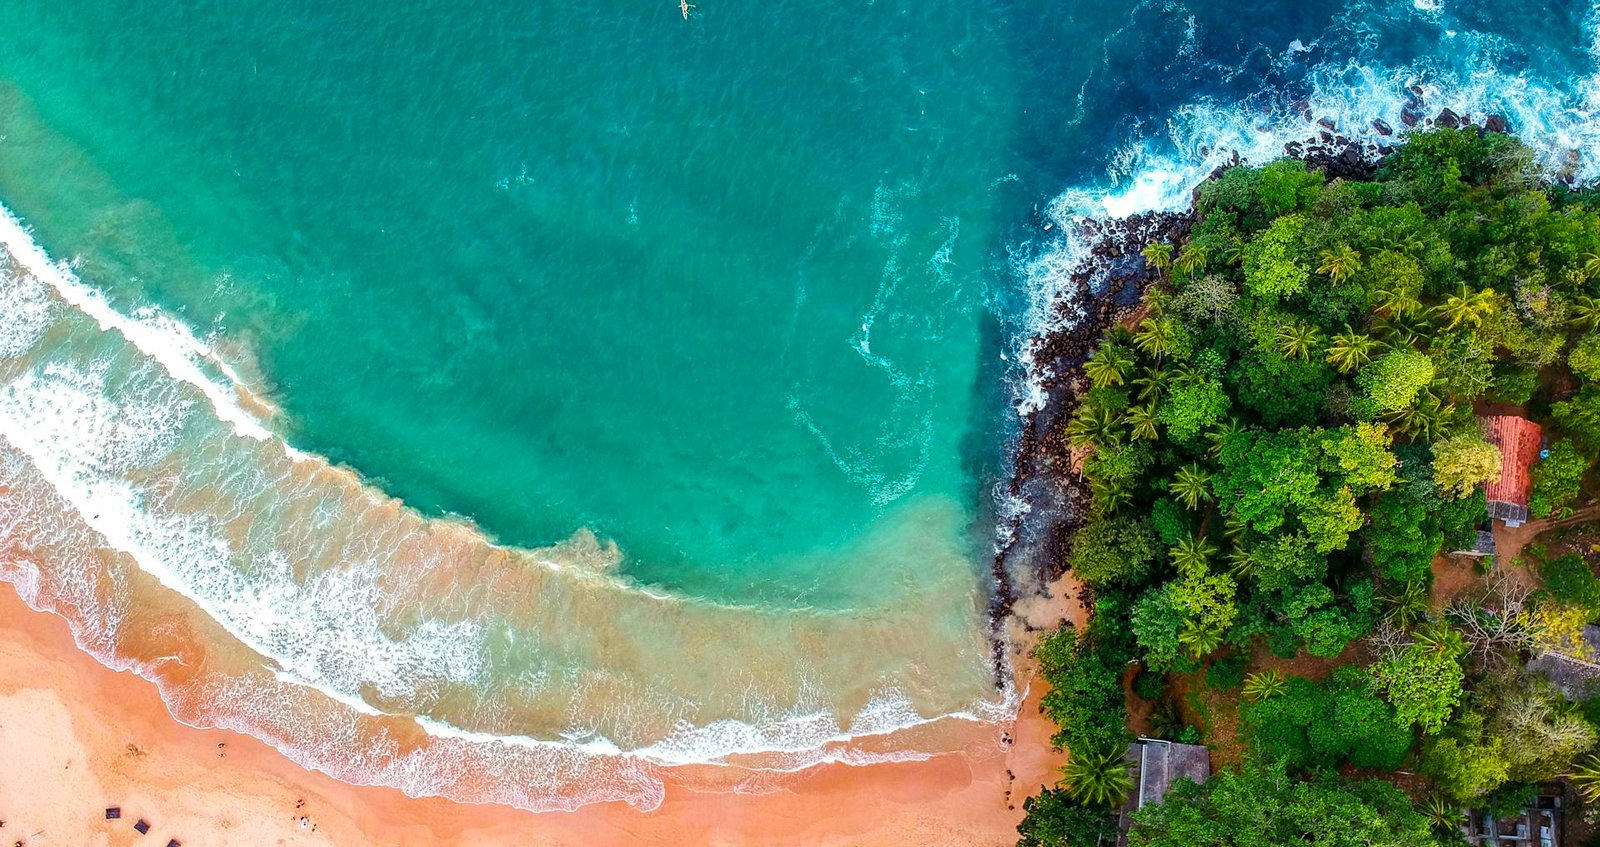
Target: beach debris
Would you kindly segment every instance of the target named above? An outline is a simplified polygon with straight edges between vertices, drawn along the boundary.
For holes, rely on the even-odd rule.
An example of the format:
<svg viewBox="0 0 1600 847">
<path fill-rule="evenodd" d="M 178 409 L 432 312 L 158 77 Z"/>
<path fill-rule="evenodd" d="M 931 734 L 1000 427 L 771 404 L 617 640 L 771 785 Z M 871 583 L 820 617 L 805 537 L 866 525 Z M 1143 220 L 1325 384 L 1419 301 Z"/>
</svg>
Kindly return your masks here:
<svg viewBox="0 0 1600 847">
<path fill-rule="evenodd" d="M 181 847 L 180 842 L 176 839 L 172 839 L 167 843 L 166 847 Z"/>
<path fill-rule="evenodd" d="M 150 828 L 150 824 L 142 818 L 137 820 L 133 827 L 140 835 L 147 834 Z"/>
<path fill-rule="evenodd" d="M 105 808 L 105 820 L 113 820 L 120 819 L 121 815 L 121 808 L 114 806 Z"/>
</svg>

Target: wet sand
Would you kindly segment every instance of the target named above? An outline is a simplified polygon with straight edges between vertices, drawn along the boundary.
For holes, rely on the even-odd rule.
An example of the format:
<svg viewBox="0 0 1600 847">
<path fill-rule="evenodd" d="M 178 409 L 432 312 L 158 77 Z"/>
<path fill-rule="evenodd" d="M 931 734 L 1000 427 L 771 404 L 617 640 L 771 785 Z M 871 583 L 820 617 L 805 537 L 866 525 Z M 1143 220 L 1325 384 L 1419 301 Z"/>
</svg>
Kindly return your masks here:
<svg viewBox="0 0 1600 847">
<path fill-rule="evenodd" d="M 736 845 L 1011 845 L 1023 797 L 1053 779 L 1062 758 L 1047 746 L 1052 727 L 1037 714 L 1038 686 L 1033 687 L 1011 732 L 1012 744 L 982 742 L 995 734 L 992 727 L 974 727 L 976 752 L 921 761 L 863 766 L 829 765 L 782 777 L 773 790 L 759 795 L 700 791 L 669 783 L 665 803 L 648 813 L 619 804 L 593 805 L 572 813 L 533 814 L 504 807 L 461 805 L 438 799 L 413 799 L 394 789 L 352 786 L 301 768 L 261 742 L 229 731 L 190 729 L 171 718 L 152 684 L 130 673 L 113 672 L 76 648 L 64 619 L 27 608 L 9 585 L 0 587 L 0 759 L 0 845 L 164 845 L 173 838 L 186 845 L 475 845 Z M 140 818 L 151 823 L 150 833 L 140 838 L 131 827 Z M 121 820 L 103 819 L 108 806 L 121 806 Z"/>
</svg>

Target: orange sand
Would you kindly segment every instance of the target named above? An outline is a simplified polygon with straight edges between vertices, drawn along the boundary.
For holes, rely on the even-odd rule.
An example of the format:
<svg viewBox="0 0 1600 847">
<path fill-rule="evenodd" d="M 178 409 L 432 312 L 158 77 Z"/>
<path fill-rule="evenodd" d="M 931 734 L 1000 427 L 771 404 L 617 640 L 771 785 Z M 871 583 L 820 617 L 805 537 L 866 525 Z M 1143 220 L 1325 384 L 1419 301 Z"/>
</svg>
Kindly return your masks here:
<svg viewBox="0 0 1600 847">
<path fill-rule="evenodd" d="M 471 845 L 475 847 L 584 845 L 829 845 L 919 847 L 1014 844 L 1022 798 L 1054 780 L 1061 757 L 1047 745 L 1052 727 L 1037 714 L 1037 685 L 1023 705 L 1008 748 L 912 763 L 822 766 L 790 778 L 790 784 L 770 794 L 701 793 L 670 784 L 664 805 L 648 814 L 617 803 L 540 816 L 499 806 L 467 806 L 436 799 L 412 799 L 393 789 L 352 786 L 301 768 L 259 741 L 229 731 L 189 729 L 170 718 L 153 685 L 129 673 L 112 672 L 75 647 L 64 619 L 28 609 L 8 585 L 0 595 L 0 845 L 164 845 L 172 838 L 192 847 L 299 845 Z M 1059 587 L 1060 602 L 1039 610 L 1039 623 L 1081 616 L 1066 587 Z M 104 808 L 121 806 L 123 820 L 104 821 Z M 152 830 L 141 838 L 131 828 L 142 817 Z"/>
</svg>

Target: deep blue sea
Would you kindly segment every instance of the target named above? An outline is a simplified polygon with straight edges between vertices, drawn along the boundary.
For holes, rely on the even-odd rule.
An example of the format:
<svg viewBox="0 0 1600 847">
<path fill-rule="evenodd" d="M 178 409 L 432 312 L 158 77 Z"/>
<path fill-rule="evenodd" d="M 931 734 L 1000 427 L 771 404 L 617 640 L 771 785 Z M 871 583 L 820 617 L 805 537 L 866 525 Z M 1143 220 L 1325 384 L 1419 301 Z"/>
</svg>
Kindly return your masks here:
<svg viewBox="0 0 1600 847">
<path fill-rule="evenodd" d="M 1452 0 L 1269 3 L 700 1 L 685 19 L 676 3 L 294 0 L 277 3 L 14 0 L 0 7 L 0 202 L 15 216 L 0 280 L 0 488 L 32 563 L 0 572 L 37 605 L 68 615 L 97 656 L 135 667 L 172 620 L 218 653 L 204 695 L 165 686 L 186 721 L 244 728 L 343 778 L 539 808 L 658 797 L 653 768 L 732 755 L 792 769 L 826 759 L 818 745 L 960 714 L 985 721 L 1014 708 L 1013 692 L 994 692 L 985 618 L 995 515 L 1026 506 L 996 501 L 1019 411 L 1031 404 L 1026 339 L 1057 319 L 1051 303 L 1082 254 L 1073 219 L 1181 206 L 1201 176 L 1235 152 L 1257 162 L 1314 133 L 1300 101 L 1351 138 L 1375 139 L 1374 118 L 1396 127 L 1412 85 L 1432 110 L 1504 114 L 1552 171 L 1587 180 L 1600 172 L 1600 85 L 1593 4 Z M 432 739 L 409 765 L 372 748 L 325 750 L 307 714 L 369 739 L 385 720 L 418 718 Z"/>
</svg>

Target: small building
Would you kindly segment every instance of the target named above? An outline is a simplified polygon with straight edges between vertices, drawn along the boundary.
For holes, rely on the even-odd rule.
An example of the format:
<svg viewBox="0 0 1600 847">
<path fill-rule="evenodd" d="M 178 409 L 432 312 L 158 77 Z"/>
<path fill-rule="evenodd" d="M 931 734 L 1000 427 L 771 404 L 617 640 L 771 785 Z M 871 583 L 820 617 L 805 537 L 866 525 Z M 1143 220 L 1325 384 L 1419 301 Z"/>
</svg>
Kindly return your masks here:
<svg viewBox="0 0 1600 847">
<path fill-rule="evenodd" d="M 1161 802 L 1177 779 L 1186 778 L 1196 783 L 1204 783 L 1211 774 L 1209 749 L 1205 746 L 1179 743 L 1141 737 L 1128 747 L 1126 758 L 1133 766 L 1135 786 L 1119 815 L 1119 845 L 1126 844 L 1126 834 L 1132 825 L 1131 814 L 1148 804 Z"/>
<path fill-rule="evenodd" d="M 1479 558 L 1493 558 L 1496 548 L 1493 533 L 1485 529 L 1477 529 L 1474 534 L 1473 544 L 1470 548 L 1451 551 L 1451 555 L 1465 556 Z M 1486 526 L 1490 524 L 1482 524 Z"/>
<path fill-rule="evenodd" d="M 1461 831 L 1467 844 L 1477 847 L 1561 847 L 1560 823 L 1561 797 L 1551 794 L 1541 793 L 1536 797 L 1533 805 L 1511 816 L 1497 818 L 1488 813 L 1468 812 Z"/>
<path fill-rule="evenodd" d="M 1520 416 L 1498 415 L 1479 418 L 1487 440 L 1501 450 L 1501 472 L 1499 480 L 1485 486 L 1488 513 L 1491 519 L 1500 520 L 1508 527 L 1514 528 L 1522 525 L 1528 518 L 1528 502 L 1531 489 L 1531 466 L 1538 460 L 1542 439 L 1542 429 L 1539 425 Z"/>
</svg>

